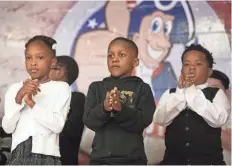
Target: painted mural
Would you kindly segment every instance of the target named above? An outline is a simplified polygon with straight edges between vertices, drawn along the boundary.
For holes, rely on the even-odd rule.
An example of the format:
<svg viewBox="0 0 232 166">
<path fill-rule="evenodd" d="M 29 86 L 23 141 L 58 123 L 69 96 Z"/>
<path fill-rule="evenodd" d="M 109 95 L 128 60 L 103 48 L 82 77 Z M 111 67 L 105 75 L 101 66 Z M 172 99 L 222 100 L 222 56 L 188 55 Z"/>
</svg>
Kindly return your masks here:
<svg viewBox="0 0 232 166">
<path fill-rule="evenodd" d="M 78 1 L 48 2 L 0 2 L 0 21 L 1 25 L 0 32 L 0 46 L 2 53 L 0 56 L 0 73 L 1 77 L 0 86 L 0 118 L 3 114 L 3 104 L 5 91 L 10 84 L 28 77 L 24 69 L 24 43 L 31 37 L 37 34 L 43 34 L 52 36 L 58 41 L 57 50 L 57 55 L 68 55 L 74 57 L 78 64 L 80 69 L 80 74 L 78 80 L 72 86 L 73 90 L 77 90 L 86 93 L 91 82 L 100 80 L 109 75 L 106 62 L 107 48 L 110 41 L 116 37 L 123 36 L 131 39 L 138 45 L 139 53 L 140 65 L 134 70 L 133 74 L 140 77 L 151 86 L 156 102 L 158 102 L 163 92 L 169 88 L 176 87 L 181 68 L 181 55 L 186 46 L 193 43 L 197 43 L 201 44 L 212 52 L 216 62 L 215 69 L 222 71 L 231 79 L 231 35 L 231 1 L 163 1 L 159 0 L 149 1 L 138 0 L 112 1 L 103 1 Z M 149 164 L 155 164 L 161 161 L 165 149 L 163 136 L 164 137 L 165 128 L 152 123 L 144 132 L 144 142 Z M 79 161 L 86 163 L 85 159 L 91 151 L 91 143 L 95 132 L 85 128 L 81 145 L 81 150 L 85 157 Z M 230 163 L 229 159 L 226 163 Z"/>
</svg>

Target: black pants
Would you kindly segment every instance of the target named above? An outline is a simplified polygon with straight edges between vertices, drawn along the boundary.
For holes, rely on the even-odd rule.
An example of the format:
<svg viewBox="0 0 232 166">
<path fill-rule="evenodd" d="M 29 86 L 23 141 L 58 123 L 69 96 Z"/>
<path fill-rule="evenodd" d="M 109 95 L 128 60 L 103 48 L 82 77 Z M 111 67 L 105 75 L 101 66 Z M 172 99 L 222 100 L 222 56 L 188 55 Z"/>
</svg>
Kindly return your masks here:
<svg viewBox="0 0 232 166">
<path fill-rule="evenodd" d="M 76 143 L 70 140 L 66 137 L 62 136 L 60 136 L 60 150 L 61 158 L 60 158 L 62 165 L 78 165 L 78 155 L 79 147 L 75 144 Z"/>
<path fill-rule="evenodd" d="M 91 165 L 147 165 L 147 161 L 145 160 L 129 160 L 121 161 L 123 160 L 115 162 L 114 161 L 110 161 L 110 159 L 106 160 L 108 161 L 90 160 L 89 163 Z"/>
<path fill-rule="evenodd" d="M 167 157 L 167 155 L 165 155 L 163 161 L 158 165 L 226 165 L 226 163 L 224 162 L 222 157 L 196 157 L 188 160 L 184 157 L 178 156 L 171 156 Z"/>
</svg>

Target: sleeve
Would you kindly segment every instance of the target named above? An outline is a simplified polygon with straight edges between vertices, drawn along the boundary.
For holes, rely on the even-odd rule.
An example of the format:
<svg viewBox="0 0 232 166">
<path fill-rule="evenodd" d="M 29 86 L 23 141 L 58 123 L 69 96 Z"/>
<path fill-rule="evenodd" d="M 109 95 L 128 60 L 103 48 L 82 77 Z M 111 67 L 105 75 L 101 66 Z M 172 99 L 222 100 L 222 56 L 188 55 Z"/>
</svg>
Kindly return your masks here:
<svg viewBox="0 0 232 166">
<path fill-rule="evenodd" d="M 70 138 L 76 141 L 78 140 L 76 139 L 81 139 L 81 138 L 83 131 L 84 127 L 83 120 L 84 107 L 85 101 L 85 95 L 81 93 L 77 92 L 73 92 L 72 95 L 70 107 L 70 111 L 68 115 L 68 117 L 63 130 L 62 133 L 63 133 Z"/>
<path fill-rule="evenodd" d="M 154 123 L 158 124 L 162 126 L 168 126 L 173 120 L 186 106 L 186 100 L 184 94 L 184 89 L 181 89 L 177 88 L 175 93 L 169 93 L 169 89 L 165 91 L 165 92 L 161 97 L 159 101 L 155 112 L 153 118 Z"/>
<path fill-rule="evenodd" d="M 194 111 L 199 115 L 203 117 L 206 122 L 212 127 L 216 128 L 220 127 L 224 125 L 228 119 L 230 114 L 230 103 L 226 95 L 223 90 L 219 89 L 212 102 L 207 99 L 206 98 L 204 94 L 200 89 L 196 89 L 196 88 L 193 84 L 191 87 L 187 88 L 186 89 L 185 94 L 187 102 L 190 108 Z"/>
<path fill-rule="evenodd" d="M 59 87 L 58 95 L 54 95 L 53 103 L 53 108 L 50 110 L 46 108 L 45 108 L 37 103 L 35 105 L 32 109 L 32 112 L 34 117 L 36 121 L 45 127 L 51 130 L 55 133 L 60 133 L 62 130 L 64 126 L 67 115 L 69 110 L 71 98 L 71 90 L 68 84 L 65 83 L 60 85 L 63 85 Z"/>
<path fill-rule="evenodd" d="M 109 113 L 105 111 L 104 106 L 104 101 L 100 103 L 97 102 L 96 87 L 95 88 L 96 83 L 92 83 L 89 87 L 85 104 L 85 109 L 83 117 L 83 121 L 86 126 L 90 129 L 96 132 L 97 131 L 110 119 Z"/>
<path fill-rule="evenodd" d="M 115 120 L 120 126 L 126 130 L 134 132 L 143 132 L 143 131 L 152 121 L 153 114 L 155 110 L 155 103 L 153 95 L 150 87 L 148 84 L 144 84 L 142 87 L 141 92 L 139 95 L 138 104 L 136 104 L 135 108 L 132 108 L 124 104 L 122 105 L 122 109 L 121 111 L 116 113 L 115 116 Z"/>
<path fill-rule="evenodd" d="M 15 100 L 15 98 L 20 88 L 21 87 L 17 84 L 13 84 L 8 90 L 5 95 L 4 112 L 4 116 L 2 122 L 2 126 L 5 132 L 9 134 L 9 133 L 13 133 L 16 127 L 16 126 L 21 114 L 21 110 L 23 109 L 25 105 L 24 101 L 23 100 L 22 104 L 17 104 Z"/>
</svg>

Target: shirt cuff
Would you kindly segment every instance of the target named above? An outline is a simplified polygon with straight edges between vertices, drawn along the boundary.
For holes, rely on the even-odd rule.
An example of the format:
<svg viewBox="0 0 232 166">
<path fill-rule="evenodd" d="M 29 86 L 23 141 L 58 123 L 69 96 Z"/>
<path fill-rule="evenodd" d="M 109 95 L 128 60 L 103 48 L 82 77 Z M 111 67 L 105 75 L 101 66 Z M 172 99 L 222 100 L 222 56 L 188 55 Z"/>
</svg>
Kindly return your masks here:
<svg viewBox="0 0 232 166">
<path fill-rule="evenodd" d="M 177 87 L 176 89 L 176 93 L 184 93 L 184 88 L 180 89 L 182 88 Z"/>
<path fill-rule="evenodd" d="M 20 111 L 26 104 L 24 100 L 22 100 L 21 104 L 19 104 L 15 102 L 14 103 L 14 108 L 15 108 Z"/>
<path fill-rule="evenodd" d="M 185 89 L 183 88 L 181 89 L 177 87 L 176 89 L 176 93 L 175 94 L 177 95 L 178 101 L 182 101 L 181 102 L 180 104 L 176 106 L 179 111 L 182 111 L 186 106 L 186 102 L 185 93 L 184 95 Z"/>
<path fill-rule="evenodd" d="M 109 111 L 105 110 L 104 106 L 104 102 L 102 105 L 101 103 L 101 108 L 103 109 L 98 109 L 99 111 L 98 112 L 100 117 L 102 117 L 104 119 L 108 119 L 110 117 L 111 111 Z"/>
<path fill-rule="evenodd" d="M 195 85 L 193 85 L 185 89 L 185 94 L 186 100 L 189 106 L 191 107 L 193 105 L 195 97 L 196 97 L 198 93 L 197 94 L 197 89 Z"/>
</svg>

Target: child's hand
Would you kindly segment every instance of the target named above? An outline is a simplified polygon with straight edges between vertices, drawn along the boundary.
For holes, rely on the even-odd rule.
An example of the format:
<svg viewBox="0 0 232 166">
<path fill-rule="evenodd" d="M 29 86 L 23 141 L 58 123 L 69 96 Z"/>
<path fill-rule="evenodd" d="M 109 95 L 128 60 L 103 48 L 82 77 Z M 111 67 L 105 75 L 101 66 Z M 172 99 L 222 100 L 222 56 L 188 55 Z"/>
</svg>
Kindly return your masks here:
<svg viewBox="0 0 232 166">
<path fill-rule="evenodd" d="M 194 80 L 195 74 L 187 74 L 186 76 L 185 74 L 184 81 L 184 87 L 186 88 L 192 86 L 194 84 Z"/>
<path fill-rule="evenodd" d="M 26 80 L 24 83 L 24 85 L 29 87 L 31 91 L 32 92 L 27 92 L 30 93 L 34 96 L 39 92 L 40 92 L 38 80 L 36 79 L 34 80 Z"/>
<path fill-rule="evenodd" d="M 32 98 L 32 94 L 28 94 L 30 93 L 26 94 L 24 97 L 24 100 L 27 105 L 32 108 L 34 107 L 35 103 Z"/>
<path fill-rule="evenodd" d="M 38 91 L 39 92 L 40 92 L 38 80 L 26 80 L 25 82 L 24 80 L 23 86 L 18 93 L 19 93 L 23 96 L 24 96 L 28 93 L 30 93 L 34 95 L 36 95 Z"/>
<path fill-rule="evenodd" d="M 122 107 L 122 105 L 120 99 L 120 94 L 117 88 L 116 87 L 112 90 L 111 91 L 111 96 L 113 97 L 113 101 L 112 105 L 114 110 L 117 111 L 121 111 Z"/>
<path fill-rule="evenodd" d="M 178 86 L 180 89 L 184 88 L 184 82 L 182 74 L 181 74 L 179 78 L 178 85 Z"/>
<path fill-rule="evenodd" d="M 104 101 L 104 109 L 107 111 L 111 111 L 113 109 L 112 106 L 112 96 L 110 96 L 110 92 L 107 92 L 106 97 Z"/>
<path fill-rule="evenodd" d="M 178 83 L 178 87 L 181 88 L 185 88 L 189 87 L 194 84 L 194 80 L 195 74 L 191 73 L 184 73 L 182 69 L 181 71 L 181 75 Z"/>
<path fill-rule="evenodd" d="M 24 80 L 23 86 L 18 92 L 15 99 L 16 103 L 21 104 L 23 97 L 27 94 L 31 94 L 36 95 L 38 91 L 39 93 L 40 91 L 38 81 L 39 80 L 26 80 L 25 82 Z"/>
</svg>

